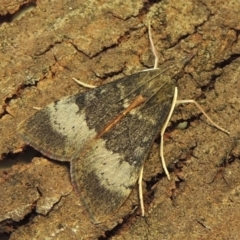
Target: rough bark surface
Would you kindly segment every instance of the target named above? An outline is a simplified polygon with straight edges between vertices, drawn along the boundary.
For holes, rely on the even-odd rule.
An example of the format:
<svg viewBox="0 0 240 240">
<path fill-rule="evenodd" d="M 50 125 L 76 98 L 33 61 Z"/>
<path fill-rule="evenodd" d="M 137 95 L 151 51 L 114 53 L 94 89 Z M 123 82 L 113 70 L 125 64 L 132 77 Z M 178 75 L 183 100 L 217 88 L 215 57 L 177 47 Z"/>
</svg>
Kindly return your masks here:
<svg viewBox="0 0 240 240">
<path fill-rule="evenodd" d="M 11 1 L 0 0 L 0 100 L 1 104 L 0 119 L 0 239 L 172 239 L 240 239 L 240 184 L 240 149 L 239 145 L 240 131 L 239 127 L 240 111 L 240 42 L 239 38 L 240 24 L 240 1 L 194 1 L 148 1 L 45 1 Z M 137 189 L 133 191 L 126 202 L 113 217 L 103 224 L 95 225 L 90 222 L 71 185 L 69 174 L 69 165 L 48 159 L 22 142 L 17 135 L 17 126 L 35 111 L 33 107 L 43 107 L 54 100 L 86 90 L 71 80 L 73 76 L 84 82 L 97 85 L 112 81 L 118 78 L 152 66 L 154 61 L 150 48 L 147 31 L 148 21 L 151 21 L 153 38 L 158 52 L 160 64 L 169 58 L 179 58 L 185 52 L 192 52 L 197 50 L 197 54 L 185 70 L 184 76 L 178 83 L 180 99 L 194 99 L 198 101 L 213 120 L 231 133 L 229 136 L 211 126 L 193 105 L 181 106 L 176 109 L 165 137 L 164 152 L 172 176 L 169 182 L 163 172 L 158 158 L 159 144 L 157 140 L 145 165 L 144 174 L 144 193 L 146 216 L 142 219 L 138 205 Z M 184 131 L 175 127 L 184 120 L 189 125 Z"/>
</svg>

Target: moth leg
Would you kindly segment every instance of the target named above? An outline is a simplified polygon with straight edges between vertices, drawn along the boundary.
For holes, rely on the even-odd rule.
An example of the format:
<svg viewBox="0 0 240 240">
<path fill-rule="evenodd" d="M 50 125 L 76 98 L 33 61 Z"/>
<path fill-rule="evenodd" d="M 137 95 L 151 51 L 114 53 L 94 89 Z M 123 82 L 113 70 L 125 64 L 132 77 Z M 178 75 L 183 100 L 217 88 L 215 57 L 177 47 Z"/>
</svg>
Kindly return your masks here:
<svg viewBox="0 0 240 240">
<path fill-rule="evenodd" d="M 82 86 L 86 88 L 91 88 L 89 89 L 94 88 L 96 87 L 96 86 L 88 84 L 85 83 L 75 78 L 72 78 L 75 82 Z M 33 109 L 37 110 L 41 110 L 43 108 L 37 107 L 33 107 Z"/>
<path fill-rule="evenodd" d="M 140 172 L 138 181 L 139 191 L 139 198 L 141 210 L 142 217 L 144 217 L 145 213 L 144 206 L 143 196 L 142 185 L 143 171 L 143 167 L 142 165 Z"/>
<path fill-rule="evenodd" d="M 161 134 L 160 151 L 160 155 L 162 163 L 163 168 L 165 173 L 166 173 L 168 179 L 170 180 L 170 176 L 168 171 L 166 165 L 164 157 L 163 148 L 163 137 L 166 129 L 170 120 L 177 102 L 178 89 L 175 86 L 175 90 L 173 99 L 170 111 L 161 131 L 160 136 Z M 142 216 L 145 216 L 144 202 L 143 199 L 142 182 L 143 174 L 143 165 L 140 171 L 138 182 L 139 190 L 139 199 L 141 208 L 141 212 Z"/>
<path fill-rule="evenodd" d="M 75 78 L 72 78 L 75 82 L 82 86 L 86 88 L 95 88 L 96 86 L 88 84 L 85 83 Z M 41 110 L 43 108 L 37 107 L 33 107 L 33 109 L 37 110 Z"/>
<path fill-rule="evenodd" d="M 178 89 L 176 86 L 175 89 L 172 103 L 171 108 L 169 112 L 168 116 L 161 130 L 160 137 L 161 135 L 160 148 L 160 155 L 162 163 L 163 168 L 165 173 L 166 173 L 168 179 L 170 180 L 170 176 L 168 171 L 166 165 L 164 157 L 163 148 L 163 137 L 166 129 L 170 120 L 177 102 L 178 90 Z M 143 170 L 143 165 L 140 171 L 138 182 L 139 190 L 139 198 L 141 209 L 142 216 L 146 215 L 145 214 L 143 196 L 142 186 Z"/>
<path fill-rule="evenodd" d="M 166 129 L 173 113 L 175 107 L 177 102 L 178 90 L 178 89 L 176 86 L 175 89 L 172 103 L 171 108 L 169 112 L 168 116 L 161 130 L 160 137 L 160 156 L 162 163 L 163 168 L 165 173 L 166 174 L 168 179 L 170 180 L 170 176 L 168 171 L 166 165 L 164 157 L 163 148 L 163 137 Z"/>
<path fill-rule="evenodd" d="M 75 82 L 82 86 L 86 88 L 95 88 L 96 86 L 89 84 L 87 84 L 75 78 L 72 78 Z"/>
<path fill-rule="evenodd" d="M 176 104 L 183 104 L 190 103 L 194 103 L 197 107 L 205 116 L 213 126 L 214 126 L 218 129 L 228 134 L 230 134 L 230 132 L 221 127 L 214 122 L 207 114 L 203 109 L 195 100 L 190 99 L 188 100 L 177 100 Z"/>
</svg>

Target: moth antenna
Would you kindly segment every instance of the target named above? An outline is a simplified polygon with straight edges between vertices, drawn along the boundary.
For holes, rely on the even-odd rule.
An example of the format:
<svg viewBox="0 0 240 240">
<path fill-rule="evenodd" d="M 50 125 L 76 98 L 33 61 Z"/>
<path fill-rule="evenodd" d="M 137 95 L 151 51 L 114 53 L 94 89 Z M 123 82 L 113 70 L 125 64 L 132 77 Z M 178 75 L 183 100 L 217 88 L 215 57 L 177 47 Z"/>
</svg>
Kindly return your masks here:
<svg viewBox="0 0 240 240">
<path fill-rule="evenodd" d="M 156 49 L 154 45 L 153 38 L 152 40 L 151 28 L 150 21 L 148 24 L 148 31 L 149 39 L 151 46 L 152 52 L 155 58 L 154 67 L 154 69 L 156 69 L 158 65 L 158 57 Z"/>
</svg>

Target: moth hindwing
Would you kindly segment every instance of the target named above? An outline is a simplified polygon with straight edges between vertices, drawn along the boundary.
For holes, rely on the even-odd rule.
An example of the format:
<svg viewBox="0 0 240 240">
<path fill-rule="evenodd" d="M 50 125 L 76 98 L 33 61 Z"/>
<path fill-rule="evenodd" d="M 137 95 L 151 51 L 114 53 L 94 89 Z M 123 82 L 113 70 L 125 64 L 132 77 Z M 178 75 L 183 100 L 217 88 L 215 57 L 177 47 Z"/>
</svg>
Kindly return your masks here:
<svg viewBox="0 0 240 240">
<path fill-rule="evenodd" d="M 24 141 L 39 151 L 51 158 L 62 161 L 70 161 L 72 182 L 76 189 L 82 203 L 89 214 L 92 222 L 99 223 L 104 221 L 121 206 L 129 195 L 137 180 L 141 168 L 149 152 L 155 138 L 164 123 L 171 106 L 175 87 L 173 79 L 187 63 L 186 59 L 178 64 L 171 64 L 164 67 L 140 72 L 76 95 L 63 98 L 47 106 L 36 113 L 20 125 L 19 132 Z M 140 96 L 142 100 L 139 104 L 133 105 Z"/>
</svg>

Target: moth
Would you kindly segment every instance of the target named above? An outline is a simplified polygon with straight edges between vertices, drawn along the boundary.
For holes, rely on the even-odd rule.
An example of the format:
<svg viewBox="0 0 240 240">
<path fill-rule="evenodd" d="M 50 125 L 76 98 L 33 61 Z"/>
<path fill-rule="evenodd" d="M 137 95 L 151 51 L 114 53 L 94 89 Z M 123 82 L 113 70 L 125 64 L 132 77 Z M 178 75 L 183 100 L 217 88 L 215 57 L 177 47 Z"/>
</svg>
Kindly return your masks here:
<svg viewBox="0 0 240 240">
<path fill-rule="evenodd" d="M 179 62 L 171 61 L 159 68 L 155 67 L 149 70 L 142 71 L 76 95 L 65 97 L 48 105 L 34 114 L 21 124 L 18 130 L 21 137 L 25 142 L 52 159 L 70 162 L 71 179 L 82 203 L 89 215 L 92 222 L 97 224 L 104 221 L 117 211 L 127 198 L 134 187 L 153 143 L 160 129 L 163 135 L 177 100 L 175 80 L 178 79 L 187 63 L 192 59 L 193 55 L 188 55 Z M 163 153 L 161 155 L 163 161 Z"/>
</svg>

